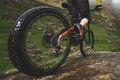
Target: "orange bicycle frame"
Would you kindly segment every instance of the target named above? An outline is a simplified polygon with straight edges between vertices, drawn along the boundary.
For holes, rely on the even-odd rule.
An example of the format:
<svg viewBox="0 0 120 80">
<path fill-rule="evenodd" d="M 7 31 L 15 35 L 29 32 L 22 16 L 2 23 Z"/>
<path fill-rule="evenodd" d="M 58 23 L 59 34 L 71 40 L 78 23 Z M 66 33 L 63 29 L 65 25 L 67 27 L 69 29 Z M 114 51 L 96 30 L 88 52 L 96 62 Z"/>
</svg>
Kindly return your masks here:
<svg viewBox="0 0 120 80">
<path fill-rule="evenodd" d="M 59 35 L 58 41 L 59 41 L 63 40 L 66 36 L 70 34 L 70 32 L 74 30 L 74 26 L 72 26 L 74 25 L 70 26 L 70 28 L 64 32 Z"/>
</svg>

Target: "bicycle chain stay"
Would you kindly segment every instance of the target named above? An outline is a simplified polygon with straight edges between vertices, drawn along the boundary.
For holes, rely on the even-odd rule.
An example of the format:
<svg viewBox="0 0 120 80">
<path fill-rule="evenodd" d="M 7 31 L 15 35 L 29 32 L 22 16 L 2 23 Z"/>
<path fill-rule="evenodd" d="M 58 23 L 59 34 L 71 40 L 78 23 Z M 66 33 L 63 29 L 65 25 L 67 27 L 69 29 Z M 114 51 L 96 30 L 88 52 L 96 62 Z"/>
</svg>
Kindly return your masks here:
<svg viewBox="0 0 120 80">
<path fill-rule="evenodd" d="M 62 33 L 60 34 L 58 38 L 58 42 L 61 42 L 65 37 L 69 35 L 72 30 L 74 30 L 74 26 L 70 26 L 70 28 L 66 30 Z"/>
</svg>

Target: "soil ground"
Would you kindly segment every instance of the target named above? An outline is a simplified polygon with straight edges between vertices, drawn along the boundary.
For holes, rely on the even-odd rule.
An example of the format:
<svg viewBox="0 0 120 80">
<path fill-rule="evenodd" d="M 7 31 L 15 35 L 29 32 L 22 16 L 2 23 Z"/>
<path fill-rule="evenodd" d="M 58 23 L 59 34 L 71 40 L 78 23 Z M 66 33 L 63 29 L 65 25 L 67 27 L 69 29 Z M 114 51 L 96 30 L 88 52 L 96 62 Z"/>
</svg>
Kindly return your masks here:
<svg viewBox="0 0 120 80">
<path fill-rule="evenodd" d="M 73 54 L 73 55 L 68 57 L 64 64 L 52 75 L 41 77 L 37 78 L 29 76 L 26 75 L 21 73 L 15 69 L 11 71 L 6 72 L 6 75 L 2 74 L 3 76 L 2 80 L 120 80 L 120 52 L 96 52 L 95 54 L 90 56 L 86 58 L 81 57 L 83 56 L 78 56 L 77 53 Z"/>
</svg>

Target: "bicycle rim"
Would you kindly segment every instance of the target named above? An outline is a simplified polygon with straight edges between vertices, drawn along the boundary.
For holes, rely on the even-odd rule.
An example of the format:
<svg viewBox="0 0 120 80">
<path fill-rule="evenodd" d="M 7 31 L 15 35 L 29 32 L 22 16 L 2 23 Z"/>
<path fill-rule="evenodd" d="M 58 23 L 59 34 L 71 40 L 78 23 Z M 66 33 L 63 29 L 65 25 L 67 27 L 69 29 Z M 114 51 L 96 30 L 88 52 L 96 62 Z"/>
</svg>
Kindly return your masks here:
<svg viewBox="0 0 120 80">
<path fill-rule="evenodd" d="M 25 38 L 25 42 L 24 47 L 25 45 L 26 56 L 27 56 L 30 63 L 32 63 L 32 65 L 38 68 L 40 68 L 45 71 L 48 71 L 56 68 L 61 65 L 67 56 L 66 51 L 68 50 L 69 46 L 69 37 L 66 37 L 65 40 L 63 40 L 60 47 L 59 47 L 59 51 L 57 51 L 58 49 L 57 47 L 51 45 L 51 39 L 55 32 L 63 27 L 64 27 L 63 22 L 60 21 L 58 17 L 51 15 L 53 14 L 45 14 L 43 15 L 38 17 L 34 20 L 32 22 L 29 26 L 30 27 L 27 32 Z"/>
</svg>

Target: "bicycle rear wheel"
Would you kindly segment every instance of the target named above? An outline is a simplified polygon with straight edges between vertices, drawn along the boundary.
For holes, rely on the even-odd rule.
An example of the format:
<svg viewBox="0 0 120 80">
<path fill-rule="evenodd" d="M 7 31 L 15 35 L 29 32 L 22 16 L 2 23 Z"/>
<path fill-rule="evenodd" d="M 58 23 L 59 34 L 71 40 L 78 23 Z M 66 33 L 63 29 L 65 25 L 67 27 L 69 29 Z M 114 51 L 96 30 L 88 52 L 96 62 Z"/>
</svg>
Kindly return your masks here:
<svg viewBox="0 0 120 80">
<path fill-rule="evenodd" d="M 81 54 L 85 57 L 91 55 L 94 51 L 94 35 L 92 31 L 90 30 L 86 30 L 80 42 L 80 48 Z"/>
<path fill-rule="evenodd" d="M 27 11 L 21 16 L 19 18 L 16 22 L 10 34 L 9 41 L 9 52 L 10 58 L 12 62 L 18 70 L 28 75 L 33 76 L 42 76 L 46 75 L 51 74 L 59 67 L 60 67 L 65 60 L 66 59 L 71 47 L 69 37 L 66 37 L 66 39 L 62 41 L 61 45 L 58 51 L 58 47 L 52 46 L 51 41 L 51 39 L 54 35 L 56 31 L 56 30 L 67 27 L 69 26 L 68 22 L 64 16 L 58 11 L 57 10 L 50 7 L 36 7 Z"/>
</svg>

